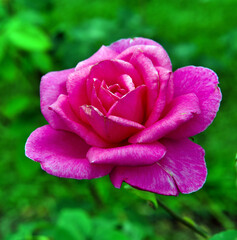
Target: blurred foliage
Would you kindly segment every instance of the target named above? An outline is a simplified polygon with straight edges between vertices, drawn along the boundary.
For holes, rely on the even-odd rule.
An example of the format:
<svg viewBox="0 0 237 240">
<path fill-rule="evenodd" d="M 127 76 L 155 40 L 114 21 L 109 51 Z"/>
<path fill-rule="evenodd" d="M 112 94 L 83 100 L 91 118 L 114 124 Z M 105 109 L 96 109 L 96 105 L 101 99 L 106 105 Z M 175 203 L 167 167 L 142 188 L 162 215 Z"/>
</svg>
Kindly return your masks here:
<svg viewBox="0 0 237 240">
<path fill-rule="evenodd" d="M 237 142 L 237 111 L 236 107 L 237 85 L 237 27 L 237 0 L 199 0 L 195 1 L 183 0 L 146 0 L 131 1 L 119 0 L 110 1 L 61 0 L 45 0 L 41 1 L 23 0 L 0 0 L 0 138 L 1 159 L 0 164 L 0 239 L 12 240 L 91 239 L 120 239 L 149 240 L 200 239 L 189 230 L 173 221 L 162 209 L 153 210 L 129 191 L 114 189 L 107 177 L 89 181 L 78 181 L 70 179 L 62 179 L 51 176 L 40 170 L 40 166 L 24 156 L 24 145 L 27 138 L 34 129 L 46 123 L 40 112 L 39 103 L 39 85 L 41 76 L 49 71 L 58 70 L 74 67 L 77 63 L 93 54 L 102 44 L 107 45 L 121 38 L 140 36 L 151 38 L 162 44 L 170 55 L 174 70 L 185 65 L 200 65 L 211 68 L 219 75 L 223 98 L 220 110 L 213 124 L 203 133 L 195 137 L 195 141 L 206 149 L 206 160 L 209 173 L 207 181 L 202 190 L 196 193 L 174 197 L 159 196 L 167 205 L 178 213 L 206 227 L 210 234 L 236 227 L 237 204 L 235 158 Z M 100 202 L 93 198 L 95 190 L 101 200 Z"/>
</svg>

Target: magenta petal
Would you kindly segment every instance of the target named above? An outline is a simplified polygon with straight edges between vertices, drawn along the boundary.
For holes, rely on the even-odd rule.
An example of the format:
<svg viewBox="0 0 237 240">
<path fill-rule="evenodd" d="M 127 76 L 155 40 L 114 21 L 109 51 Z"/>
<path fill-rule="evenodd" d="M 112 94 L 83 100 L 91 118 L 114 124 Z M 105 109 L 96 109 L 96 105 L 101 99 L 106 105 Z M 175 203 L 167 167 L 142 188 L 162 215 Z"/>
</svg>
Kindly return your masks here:
<svg viewBox="0 0 237 240">
<path fill-rule="evenodd" d="M 130 166 L 149 165 L 154 163 L 161 159 L 165 155 L 166 151 L 163 145 L 158 142 L 147 144 L 136 144 L 128 145 L 120 147 L 112 148 L 101 148 L 93 147 L 87 152 L 87 157 L 90 163 L 99 164 L 112 164 L 116 166 Z"/>
<path fill-rule="evenodd" d="M 145 109 L 144 105 L 145 99 L 145 94 L 146 86 L 143 85 L 130 92 L 125 95 L 114 104 L 110 109 L 107 114 L 107 116 L 112 115 L 127 119 L 135 122 L 142 123 L 144 119 L 144 115 Z"/>
<path fill-rule="evenodd" d="M 43 76 L 40 85 L 40 99 L 41 109 L 42 113 L 47 121 L 53 126 L 55 125 L 59 125 L 64 126 L 64 123 L 60 120 L 56 114 L 48 109 L 49 105 L 53 104 L 57 99 L 60 94 L 66 94 L 66 82 L 70 73 L 74 72 L 74 69 L 69 69 L 67 70 L 59 71 L 55 72 L 51 72 Z"/>
<path fill-rule="evenodd" d="M 113 49 L 105 46 L 102 46 L 96 53 L 89 58 L 85 60 L 78 63 L 75 70 L 78 71 L 85 67 L 87 67 L 95 64 L 101 61 L 106 60 L 112 59 L 116 57 L 119 54 L 116 51 L 112 50 Z"/>
<path fill-rule="evenodd" d="M 196 95 L 191 93 L 189 94 L 183 95 L 176 98 L 172 101 L 169 107 L 170 109 L 168 113 L 160 120 L 149 127 L 131 137 L 128 141 L 131 143 L 146 143 L 155 141 L 165 136 L 169 133 L 174 130 L 181 125 L 193 118 L 195 114 L 200 114 L 199 101 Z"/>
<path fill-rule="evenodd" d="M 159 85 L 160 85 L 159 89 L 159 93 L 158 98 L 157 98 L 153 108 L 145 124 L 146 127 L 148 127 L 158 121 L 166 105 L 169 104 L 173 96 L 172 94 L 173 90 L 172 81 L 172 72 L 164 68 L 160 67 L 159 67 L 155 69 L 157 69 L 159 76 Z"/>
<path fill-rule="evenodd" d="M 219 88 L 218 87 L 218 78 L 216 74 L 211 70 L 206 68 L 201 67 L 187 66 L 189 67 L 180 68 L 174 72 L 174 96 L 176 97 L 184 94 L 191 93 L 195 93 L 199 99 L 201 114 L 194 116 L 194 118 L 185 124 L 181 126 L 171 134 L 168 136 L 175 138 L 180 138 L 193 136 L 205 130 L 211 123 L 215 117 L 219 107 L 222 96 Z"/>
<path fill-rule="evenodd" d="M 138 189 L 139 189 L 156 193 L 166 195 L 178 195 L 179 192 L 177 188 L 174 180 L 170 174 L 166 172 L 163 168 L 158 165 L 159 162 L 149 166 L 131 167 L 115 167 L 110 174 L 110 178 L 112 183 L 116 188 L 120 188 L 123 182 L 125 182 Z"/>
<path fill-rule="evenodd" d="M 92 105 L 102 112 L 104 114 L 108 113 L 107 112 L 103 105 L 101 101 L 98 97 L 97 93 L 96 88 L 94 85 L 91 92 L 91 98 L 90 100 L 92 101 L 90 101 Z"/>
<path fill-rule="evenodd" d="M 75 133 L 82 138 L 90 145 L 100 147 L 107 147 L 112 145 L 108 143 L 107 143 L 94 132 L 93 129 L 81 121 L 80 120 L 75 114 L 72 109 L 67 96 L 63 95 L 60 95 L 56 102 L 50 106 L 51 111 L 52 111 L 57 115 L 61 122 L 63 122 L 63 128 L 59 125 L 54 126 L 55 129 L 66 130 Z"/>
<path fill-rule="evenodd" d="M 156 69 L 149 58 L 145 57 L 145 55 L 141 52 L 137 50 L 134 54 L 130 60 L 130 64 L 131 62 L 139 72 L 147 88 L 147 115 L 149 115 L 152 110 L 154 106 L 154 104 L 158 96 L 159 84 L 159 78 L 158 73 Z"/>
<path fill-rule="evenodd" d="M 86 154 L 90 147 L 79 137 L 77 135 L 67 132 L 63 131 L 59 131 L 52 129 L 48 124 L 35 130 L 29 137 L 26 144 L 25 149 L 26 156 L 32 160 L 40 162 L 42 169 L 51 174 L 59 177 L 79 179 L 89 179 L 101 177 L 109 174 L 113 167 L 109 165 L 91 165 L 86 158 Z"/>
<path fill-rule="evenodd" d="M 188 139 L 183 139 L 175 140 L 165 139 L 161 141 L 167 148 L 167 152 L 165 156 L 162 160 L 157 163 L 173 177 L 178 187 L 180 192 L 185 193 L 190 193 L 198 190 L 202 187 L 205 182 L 207 174 L 207 171 L 204 157 L 205 153 L 202 147 L 193 142 Z"/>
<path fill-rule="evenodd" d="M 120 76 L 119 75 L 118 81 L 119 85 L 128 91 L 131 91 L 135 89 L 135 87 L 133 81 L 133 80 L 129 75 L 125 74 Z"/>
<path fill-rule="evenodd" d="M 90 102 L 89 101 L 87 93 L 87 80 L 89 72 L 89 68 L 84 68 L 79 71 L 70 74 L 66 85 L 70 103 L 75 112 L 78 113 L 79 109 L 79 105 L 80 106 L 84 104 L 88 104 Z"/>
<path fill-rule="evenodd" d="M 83 118 L 87 119 L 91 126 L 99 136 L 100 136 L 107 141 L 111 143 L 116 143 L 120 142 L 124 140 L 130 136 L 144 128 L 141 124 L 125 119 L 119 117 L 113 116 L 109 116 L 107 117 L 102 114 L 99 110 L 92 106 L 85 105 L 80 107 L 80 113 L 82 117 Z"/>
<path fill-rule="evenodd" d="M 119 83 L 118 82 L 118 80 L 120 76 L 125 74 L 130 76 L 132 79 L 135 86 L 139 86 L 143 83 L 136 69 L 131 63 L 124 61 L 116 59 L 117 60 L 107 60 L 100 62 L 92 67 L 90 73 L 89 77 L 93 79 L 94 78 L 96 78 L 103 82 L 103 79 L 108 86 Z"/>
<path fill-rule="evenodd" d="M 138 37 L 137 38 L 133 38 L 123 39 L 120 40 L 115 42 L 109 46 L 108 47 L 113 50 L 117 52 L 118 53 L 120 53 L 133 46 L 140 45 L 148 45 L 155 46 L 163 48 L 161 45 L 154 41 L 149 39 Z"/>
<path fill-rule="evenodd" d="M 154 67 L 162 67 L 167 69 L 168 70 L 172 71 L 172 65 L 169 57 L 167 53 L 164 48 L 160 45 L 159 46 L 143 45 L 138 45 L 130 47 L 117 56 L 116 59 L 119 59 L 130 62 L 130 60 L 134 53 L 138 51 L 143 53 L 144 55 L 145 56 L 150 59 Z"/>
<path fill-rule="evenodd" d="M 108 111 L 113 104 L 115 104 L 115 102 L 119 100 L 119 97 L 114 94 L 113 93 L 108 90 L 110 89 L 104 89 L 106 88 L 102 87 L 99 89 L 97 94 L 100 101 L 105 109 L 106 110 Z"/>
</svg>

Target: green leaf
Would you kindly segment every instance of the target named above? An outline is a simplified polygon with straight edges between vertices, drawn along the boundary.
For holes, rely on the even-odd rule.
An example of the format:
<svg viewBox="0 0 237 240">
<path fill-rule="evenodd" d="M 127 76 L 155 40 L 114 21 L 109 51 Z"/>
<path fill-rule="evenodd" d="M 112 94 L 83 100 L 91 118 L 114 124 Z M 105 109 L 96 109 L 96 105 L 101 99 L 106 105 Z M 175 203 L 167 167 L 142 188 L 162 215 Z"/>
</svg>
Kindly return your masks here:
<svg viewBox="0 0 237 240">
<path fill-rule="evenodd" d="M 1 48 L 0 53 L 0 61 L 4 58 L 6 51 L 7 39 L 5 34 L 1 34 L 0 37 L 0 50 Z"/>
<path fill-rule="evenodd" d="M 153 193 L 149 192 L 136 189 L 127 184 L 123 187 L 128 190 L 129 190 L 139 197 L 148 201 L 152 202 L 154 205 L 156 209 L 158 206 L 158 204 L 156 200 L 156 195 Z"/>
<path fill-rule="evenodd" d="M 85 238 L 91 233 L 92 227 L 91 221 L 88 215 L 83 210 L 79 209 L 63 209 L 60 214 L 59 218 L 57 222 L 57 226 L 68 231 L 75 239 L 83 239 Z"/>
<path fill-rule="evenodd" d="M 31 102 L 30 98 L 26 96 L 21 95 L 19 96 L 15 96 L 11 98 L 5 103 L 3 105 L 0 110 L 1 110 L 4 115 L 9 118 L 12 119 L 17 116 L 17 115 L 21 113 L 26 109 L 27 109 Z"/>
<path fill-rule="evenodd" d="M 52 61 L 50 56 L 45 52 L 33 52 L 31 56 L 33 62 L 35 66 L 43 72 L 47 72 L 51 70 L 53 68 L 52 65 Z"/>
<path fill-rule="evenodd" d="M 210 238 L 209 240 L 237 240 L 237 230 L 227 230 L 229 231 L 225 231 L 217 234 Z"/>
<path fill-rule="evenodd" d="M 43 230 L 43 234 L 47 236 L 50 240 L 63 240 L 67 239 L 74 240 L 83 239 L 83 237 L 82 236 L 77 234 L 76 236 L 72 234 L 67 230 L 63 228 L 55 226 L 52 226 L 51 228 L 44 231 Z M 31 239 L 34 240 L 39 240 L 37 239 Z"/>
<path fill-rule="evenodd" d="M 49 38 L 40 28 L 35 25 L 20 21 L 17 19 L 13 19 L 8 25 L 7 27 L 8 31 L 8 37 L 12 44 L 21 49 L 28 51 L 43 51 L 47 50 L 51 47 L 51 43 Z"/>
</svg>

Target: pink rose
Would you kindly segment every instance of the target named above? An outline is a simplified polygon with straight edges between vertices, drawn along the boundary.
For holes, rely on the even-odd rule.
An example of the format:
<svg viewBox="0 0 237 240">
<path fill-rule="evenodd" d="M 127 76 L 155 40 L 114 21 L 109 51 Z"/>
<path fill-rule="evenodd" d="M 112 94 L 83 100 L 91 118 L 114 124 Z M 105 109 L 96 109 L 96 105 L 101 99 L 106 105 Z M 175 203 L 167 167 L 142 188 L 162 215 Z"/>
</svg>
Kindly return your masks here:
<svg viewBox="0 0 237 240">
<path fill-rule="evenodd" d="M 46 74 L 42 79 L 40 87 L 41 107 L 42 112 L 49 124 L 35 130 L 28 139 L 26 145 L 26 156 L 40 163 L 42 168 L 50 174 L 60 177 L 79 179 L 89 179 L 101 177 L 109 174 L 111 181 L 116 188 L 120 188 L 123 181 L 136 188 L 167 195 L 176 195 L 180 192 L 185 193 L 196 191 L 202 187 L 205 181 L 207 173 L 202 147 L 193 142 L 188 138 L 205 130 L 212 122 L 219 108 L 221 97 L 217 75 L 211 70 L 206 68 L 190 66 L 178 69 L 172 74 L 172 67 L 169 57 L 161 45 L 151 40 L 143 38 L 122 39 L 107 47 L 103 46 L 92 56 L 88 59 L 79 63 L 75 68 Z"/>
</svg>

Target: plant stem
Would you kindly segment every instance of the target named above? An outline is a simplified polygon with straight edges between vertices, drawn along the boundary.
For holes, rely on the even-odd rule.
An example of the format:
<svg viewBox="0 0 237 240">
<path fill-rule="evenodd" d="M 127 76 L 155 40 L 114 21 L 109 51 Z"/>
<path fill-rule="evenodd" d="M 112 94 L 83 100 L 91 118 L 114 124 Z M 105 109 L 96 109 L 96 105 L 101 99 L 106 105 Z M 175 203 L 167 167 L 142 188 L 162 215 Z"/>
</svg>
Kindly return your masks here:
<svg viewBox="0 0 237 240">
<path fill-rule="evenodd" d="M 189 222 L 189 221 L 184 218 L 180 216 L 176 213 L 174 212 L 163 203 L 157 198 L 156 199 L 157 203 L 158 201 L 159 206 L 160 206 L 166 211 L 175 219 L 181 223 L 195 232 L 201 236 L 205 239 L 209 239 L 209 235 L 204 231 L 197 225 L 194 223 Z"/>
<path fill-rule="evenodd" d="M 98 192 L 94 184 L 93 183 L 89 183 L 89 189 L 91 193 L 98 208 L 102 208 L 103 206 L 104 205 L 102 199 L 101 201 L 101 197 L 100 197 Z"/>
</svg>

